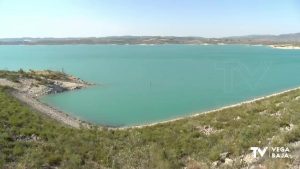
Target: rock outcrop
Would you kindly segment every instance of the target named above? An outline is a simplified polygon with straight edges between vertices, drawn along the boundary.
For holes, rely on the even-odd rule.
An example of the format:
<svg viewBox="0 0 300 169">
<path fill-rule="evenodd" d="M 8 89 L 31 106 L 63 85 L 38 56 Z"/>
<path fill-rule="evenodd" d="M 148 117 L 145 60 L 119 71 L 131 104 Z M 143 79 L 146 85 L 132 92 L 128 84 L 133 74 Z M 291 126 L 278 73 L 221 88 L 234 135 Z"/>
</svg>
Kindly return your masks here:
<svg viewBox="0 0 300 169">
<path fill-rule="evenodd" d="M 17 77 L 13 82 L 10 78 L 0 77 L 0 85 L 5 86 L 7 86 L 15 89 L 19 91 L 20 92 L 27 94 L 33 97 L 39 97 L 44 95 L 51 94 L 59 93 L 67 91 L 81 89 L 91 85 L 93 85 L 78 78 L 74 77 L 70 75 L 64 74 L 60 72 L 46 71 L 31 71 L 31 72 L 24 75 L 22 73 L 16 74 L 17 73 L 13 74 Z"/>
</svg>

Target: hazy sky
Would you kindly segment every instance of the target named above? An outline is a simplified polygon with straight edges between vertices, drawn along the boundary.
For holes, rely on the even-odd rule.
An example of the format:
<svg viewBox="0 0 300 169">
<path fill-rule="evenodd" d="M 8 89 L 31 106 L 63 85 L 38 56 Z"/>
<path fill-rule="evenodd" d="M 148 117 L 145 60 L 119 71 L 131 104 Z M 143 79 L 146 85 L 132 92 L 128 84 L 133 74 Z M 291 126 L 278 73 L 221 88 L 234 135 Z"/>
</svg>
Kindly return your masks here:
<svg viewBox="0 0 300 169">
<path fill-rule="evenodd" d="M 193 0 L 0 0 L 0 38 L 11 37 L 79 37 L 102 36 L 133 35 L 160 35 L 217 37 L 224 36 L 254 34 L 280 34 L 285 33 L 300 32 L 300 0 Z"/>
</svg>

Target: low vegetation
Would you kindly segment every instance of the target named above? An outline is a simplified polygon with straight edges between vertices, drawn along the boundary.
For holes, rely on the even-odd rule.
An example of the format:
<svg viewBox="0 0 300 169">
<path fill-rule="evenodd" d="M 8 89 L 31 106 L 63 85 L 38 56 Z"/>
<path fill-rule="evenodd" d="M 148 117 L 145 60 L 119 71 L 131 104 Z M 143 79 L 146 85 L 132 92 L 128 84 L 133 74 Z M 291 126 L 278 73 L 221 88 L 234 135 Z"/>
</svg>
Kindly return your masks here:
<svg viewBox="0 0 300 169">
<path fill-rule="evenodd" d="M 96 129 L 74 129 L 59 123 L 32 110 L 27 106 L 22 104 L 8 94 L 8 88 L 0 87 L 0 168 L 8 169 L 55 168 L 71 169 L 102 168 L 140 168 L 144 169 L 151 168 L 169 169 L 184 168 L 209 168 L 213 162 L 219 160 L 221 153 L 228 152 L 231 160 L 250 153 L 249 148 L 253 146 L 263 147 L 267 145 L 282 146 L 300 140 L 300 90 L 295 91 L 241 106 L 178 121 L 147 127 L 122 130 Z M 268 167 L 277 166 L 285 166 L 294 160 L 281 160 L 271 161 L 267 159 L 261 162 Z M 236 161 L 232 167 L 239 168 L 248 165 Z M 290 126 L 294 126 L 288 131 L 282 130 Z"/>
<path fill-rule="evenodd" d="M 47 70 L 43 71 L 35 71 L 33 70 L 25 71 L 22 69 L 18 70 L 20 71 L 10 71 L 0 70 L 0 78 L 5 78 L 14 82 L 19 82 L 17 81 L 21 78 L 28 78 L 37 80 L 41 82 L 45 79 L 60 80 L 62 80 L 67 81 L 72 80 L 70 75 L 68 75 L 63 72 Z"/>
</svg>

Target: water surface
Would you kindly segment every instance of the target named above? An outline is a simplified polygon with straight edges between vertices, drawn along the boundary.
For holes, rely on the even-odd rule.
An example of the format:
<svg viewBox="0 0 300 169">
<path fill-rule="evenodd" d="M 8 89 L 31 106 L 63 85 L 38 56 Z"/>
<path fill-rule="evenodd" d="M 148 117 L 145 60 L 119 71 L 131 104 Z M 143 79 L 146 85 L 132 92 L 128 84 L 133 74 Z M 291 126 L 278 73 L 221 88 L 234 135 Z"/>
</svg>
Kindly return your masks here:
<svg viewBox="0 0 300 169">
<path fill-rule="evenodd" d="M 132 45 L 60 45 L 56 46 L 0 46 L 0 69 L 17 70 L 21 68 L 26 69 L 40 69 L 63 70 L 67 73 L 77 76 L 84 80 L 96 83 L 99 85 L 86 89 L 54 95 L 45 96 L 41 100 L 72 115 L 97 124 L 117 126 L 127 126 L 161 121 L 192 114 L 236 103 L 257 97 L 300 86 L 300 50 L 283 50 L 260 46 L 232 45 L 210 45 L 206 46 L 194 45 L 156 45 L 152 46 Z"/>
</svg>

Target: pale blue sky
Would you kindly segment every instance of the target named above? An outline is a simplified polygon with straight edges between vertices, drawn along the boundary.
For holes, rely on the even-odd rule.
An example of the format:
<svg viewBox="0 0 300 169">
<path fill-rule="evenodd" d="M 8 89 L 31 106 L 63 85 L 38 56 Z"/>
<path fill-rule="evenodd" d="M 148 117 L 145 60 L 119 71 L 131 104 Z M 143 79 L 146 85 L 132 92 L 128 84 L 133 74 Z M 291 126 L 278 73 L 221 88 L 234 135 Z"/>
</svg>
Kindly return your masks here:
<svg viewBox="0 0 300 169">
<path fill-rule="evenodd" d="M 190 0 L 0 0 L 0 38 L 15 37 L 79 37 L 102 36 L 137 35 L 185 36 L 219 37 L 224 36 L 255 34 L 280 34 L 285 33 L 300 32 L 300 0 Z"/>
</svg>

